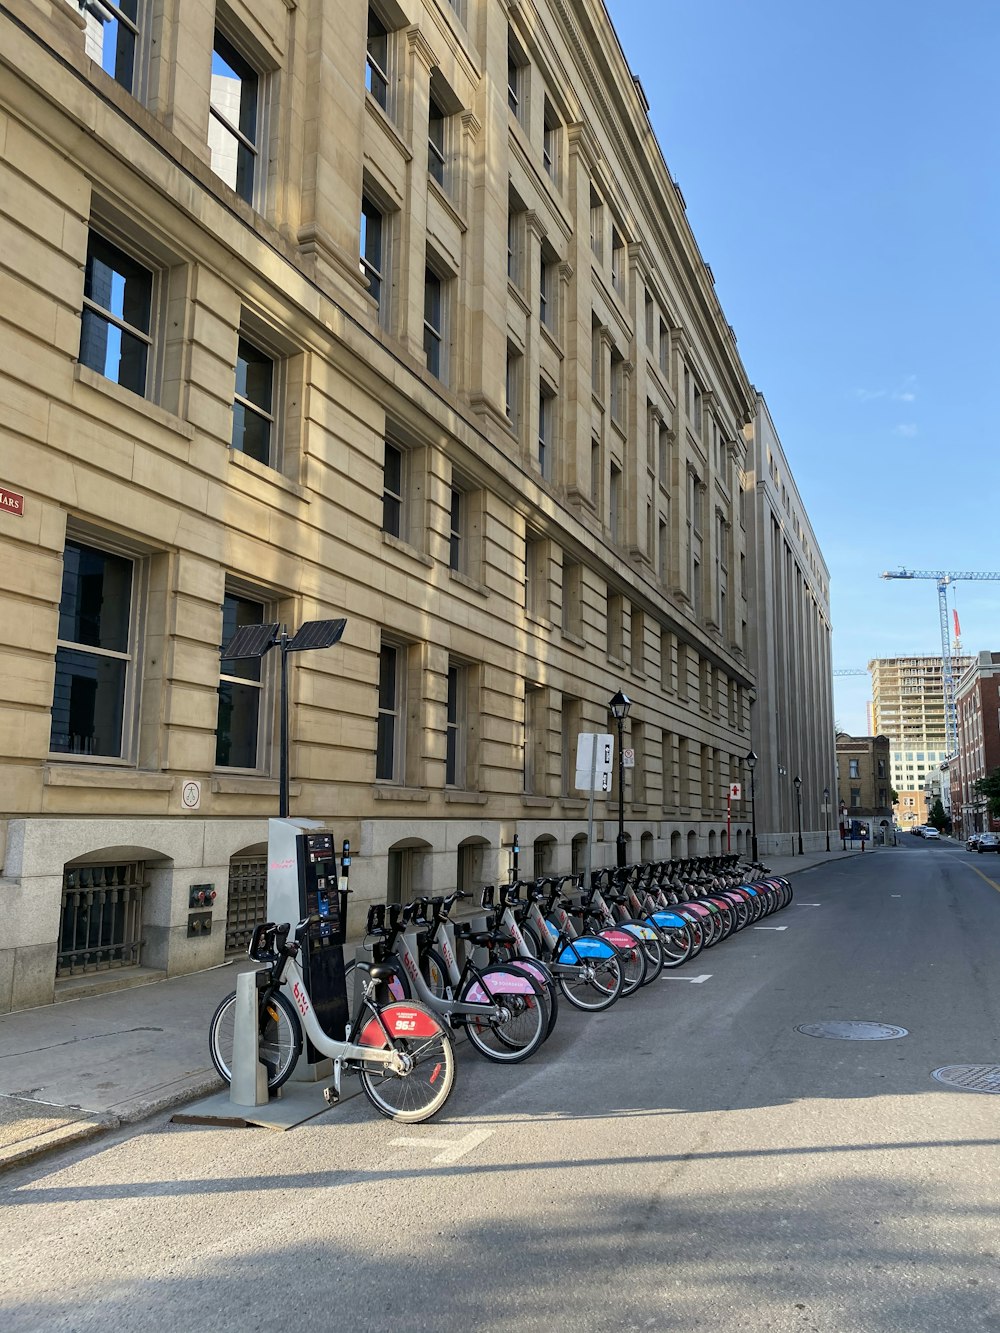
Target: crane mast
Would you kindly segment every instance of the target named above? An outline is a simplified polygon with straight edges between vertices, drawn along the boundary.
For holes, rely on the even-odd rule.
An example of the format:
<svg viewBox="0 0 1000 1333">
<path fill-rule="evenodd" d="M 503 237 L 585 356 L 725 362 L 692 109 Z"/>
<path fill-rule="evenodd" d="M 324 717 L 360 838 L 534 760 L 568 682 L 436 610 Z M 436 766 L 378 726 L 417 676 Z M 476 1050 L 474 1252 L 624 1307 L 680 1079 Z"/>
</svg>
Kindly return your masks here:
<svg viewBox="0 0 1000 1333">
<path fill-rule="evenodd" d="M 948 620 L 947 591 L 950 584 L 956 581 L 1000 581 L 1000 572 L 946 571 L 908 570 L 904 568 L 896 571 L 885 571 L 879 576 L 884 579 L 927 579 L 935 581 L 938 593 L 946 740 L 946 746 L 949 756 L 955 754 L 958 748 L 957 713 L 956 692 L 951 644 L 949 639 Z"/>
</svg>

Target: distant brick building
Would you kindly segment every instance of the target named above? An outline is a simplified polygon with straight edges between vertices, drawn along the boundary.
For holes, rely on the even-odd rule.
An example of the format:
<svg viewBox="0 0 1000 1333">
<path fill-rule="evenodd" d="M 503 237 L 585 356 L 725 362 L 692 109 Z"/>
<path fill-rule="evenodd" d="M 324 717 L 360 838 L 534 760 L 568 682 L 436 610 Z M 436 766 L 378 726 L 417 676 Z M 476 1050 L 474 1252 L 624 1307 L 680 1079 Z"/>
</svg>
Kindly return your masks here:
<svg viewBox="0 0 1000 1333">
<path fill-rule="evenodd" d="M 854 821 L 867 826 L 875 840 L 881 832 L 891 838 L 892 814 L 890 775 L 890 739 L 883 735 L 856 737 L 840 732 L 836 738 L 838 812 L 840 823 L 849 825 Z"/>
<path fill-rule="evenodd" d="M 955 831 L 966 837 L 972 832 L 989 828 L 1000 829 L 1000 820 L 988 821 L 986 799 L 975 792 L 974 783 L 1000 766 L 1000 652 L 982 651 L 974 658 L 959 679 L 956 692 L 958 731 L 958 760 L 949 766 L 952 799 L 951 804 Z"/>
</svg>

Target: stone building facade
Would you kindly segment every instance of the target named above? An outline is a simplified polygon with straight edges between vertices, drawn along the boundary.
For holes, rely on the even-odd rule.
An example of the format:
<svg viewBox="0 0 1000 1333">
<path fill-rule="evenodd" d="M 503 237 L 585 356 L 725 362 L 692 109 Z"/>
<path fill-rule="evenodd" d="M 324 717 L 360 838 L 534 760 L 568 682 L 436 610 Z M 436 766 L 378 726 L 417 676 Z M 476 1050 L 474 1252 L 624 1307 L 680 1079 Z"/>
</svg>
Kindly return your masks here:
<svg viewBox="0 0 1000 1333">
<path fill-rule="evenodd" d="M 634 860 L 721 849 L 729 788 L 752 741 L 744 431 L 757 402 L 632 76 L 601 1 L 381 0 L 351 5 L 142 0 L 131 9 L 58 0 L 9 0 L 0 19 L 0 141 L 2 165 L 0 348 L 0 600 L 7 625 L 0 676 L 0 1010 L 219 962 L 259 913 L 266 821 L 277 809 L 276 662 L 219 661 L 236 626 L 347 618 L 335 647 L 290 657 L 292 814 L 322 819 L 353 845 L 356 902 L 503 878 L 516 833 L 525 870 L 568 870 L 582 864 L 586 806 L 572 784 L 576 734 L 607 729 L 607 700 L 621 687 L 633 701 L 624 737 L 637 762 L 626 781 L 626 827 Z M 596 864 L 613 859 L 617 799 L 598 805 Z M 747 796 L 732 808 L 734 847 L 748 845 Z"/>
<path fill-rule="evenodd" d="M 752 705 L 751 738 L 755 755 L 754 790 L 760 852 L 787 854 L 797 850 L 800 817 L 803 849 L 825 848 L 826 822 L 836 823 L 832 802 L 835 780 L 832 672 L 832 629 L 829 598 L 830 576 L 766 403 L 759 394 L 753 421 L 746 427 L 748 450 L 745 519 L 748 537 L 749 622 L 745 634 L 757 678 L 757 693 Z"/>
</svg>

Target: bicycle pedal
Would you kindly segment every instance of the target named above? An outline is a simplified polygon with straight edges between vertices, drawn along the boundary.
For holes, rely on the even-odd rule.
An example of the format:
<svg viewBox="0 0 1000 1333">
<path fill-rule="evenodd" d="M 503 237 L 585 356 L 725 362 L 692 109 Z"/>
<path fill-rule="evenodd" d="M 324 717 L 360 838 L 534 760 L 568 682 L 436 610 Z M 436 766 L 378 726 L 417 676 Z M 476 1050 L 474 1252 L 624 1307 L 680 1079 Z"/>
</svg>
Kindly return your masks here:
<svg viewBox="0 0 1000 1333">
<path fill-rule="evenodd" d="M 327 1104 L 332 1106 L 339 1103 L 340 1096 L 334 1086 L 329 1086 L 323 1089 L 323 1097 Z"/>
</svg>

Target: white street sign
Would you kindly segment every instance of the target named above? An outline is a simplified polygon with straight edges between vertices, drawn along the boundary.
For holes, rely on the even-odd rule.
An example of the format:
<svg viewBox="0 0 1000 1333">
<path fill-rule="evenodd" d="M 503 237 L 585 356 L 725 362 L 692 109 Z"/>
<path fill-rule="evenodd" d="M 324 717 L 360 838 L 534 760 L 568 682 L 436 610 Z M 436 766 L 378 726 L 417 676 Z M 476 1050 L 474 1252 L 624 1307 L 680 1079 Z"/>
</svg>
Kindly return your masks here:
<svg viewBox="0 0 1000 1333">
<path fill-rule="evenodd" d="M 578 737 L 575 780 L 574 784 L 576 789 L 585 791 L 606 792 L 611 791 L 611 780 L 614 752 L 614 739 L 612 735 L 599 733 L 581 733 Z"/>
<path fill-rule="evenodd" d="M 622 753 L 622 762 L 623 768 L 635 768 L 635 750 L 632 748 L 623 748 Z"/>
<path fill-rule="evenodd" d="M 742 795 L 742 788 L 740 783 L 731 783 L 729 789 L 730 800 L 740 800 Z"/>
</svg>

